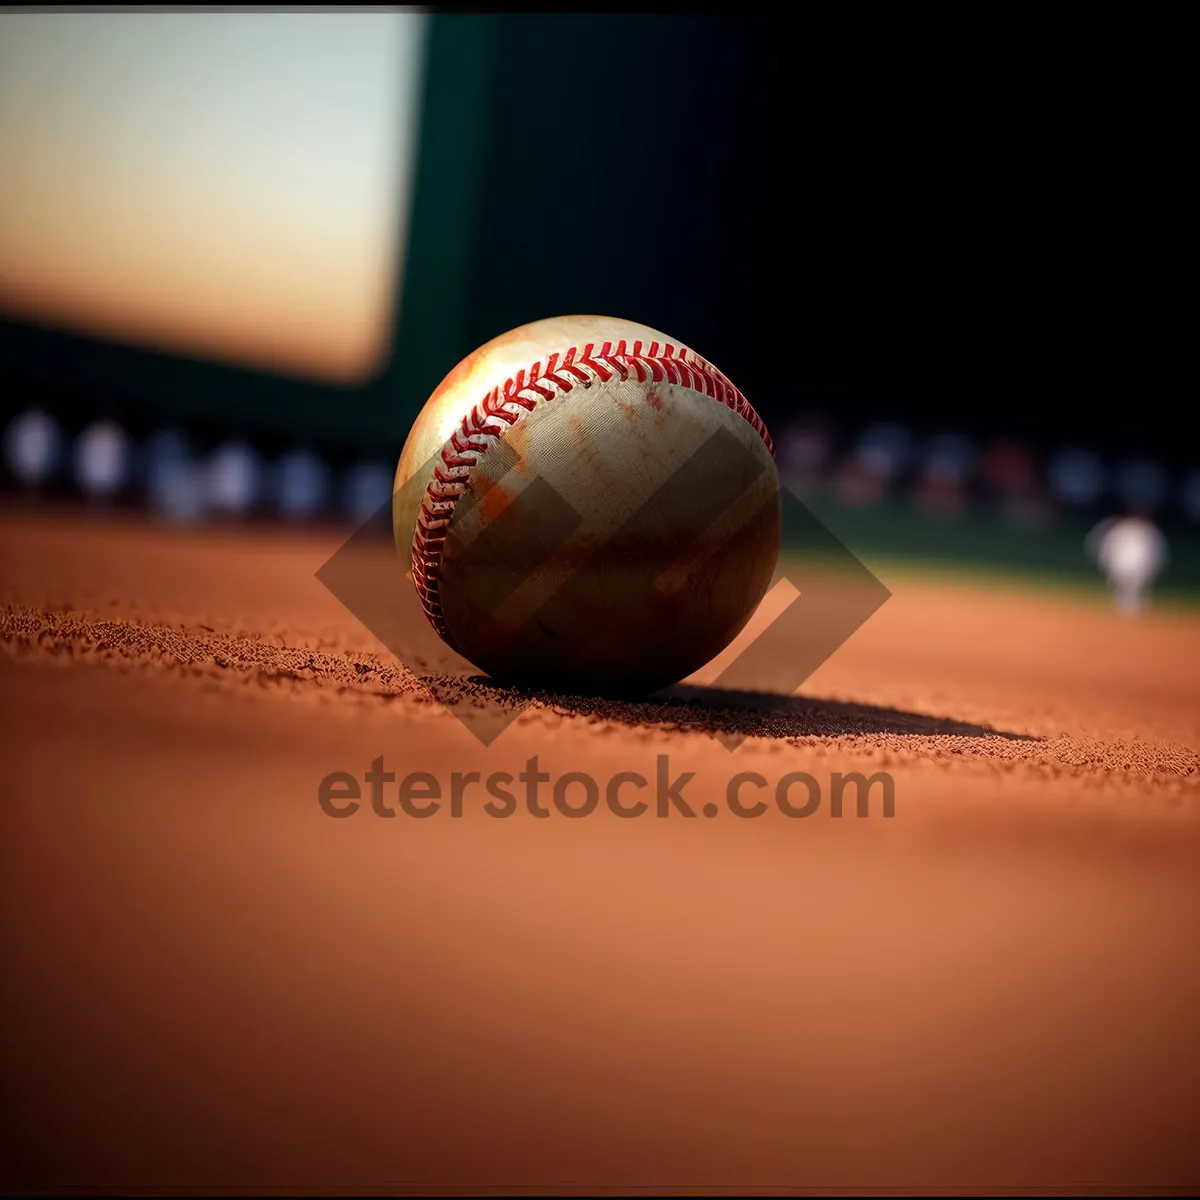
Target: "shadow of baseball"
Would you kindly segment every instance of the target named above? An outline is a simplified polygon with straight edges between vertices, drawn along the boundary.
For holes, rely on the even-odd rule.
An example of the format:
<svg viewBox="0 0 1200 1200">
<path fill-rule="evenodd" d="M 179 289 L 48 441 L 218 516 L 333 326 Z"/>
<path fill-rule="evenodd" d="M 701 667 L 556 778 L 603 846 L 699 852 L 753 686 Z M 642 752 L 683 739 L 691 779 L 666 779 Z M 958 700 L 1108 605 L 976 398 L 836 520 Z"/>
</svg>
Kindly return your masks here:
<svg viewBox="0 0 1200 1200">
<path fill-rule="evenodd" d="M 751 737 L 773 738 L 846 737 L 887 734 L 918 737 L 955 736 L 1037 742 L 1043 738 L 941 716 L 906 711 L 902 709 L 805 696 L 728 689 L 680 683 L 650 695 L 612 690 L 570 694 L 517 686 L 502 686 L 485 676 L 474 675 L 463 681 L 470 689 L 476 703 L 500 705 L 509 710 L 515 705 L 537 706 L 580 717 L 605 720 L 632 727 L 660 726 L 740 740 Z"/>
</svg>

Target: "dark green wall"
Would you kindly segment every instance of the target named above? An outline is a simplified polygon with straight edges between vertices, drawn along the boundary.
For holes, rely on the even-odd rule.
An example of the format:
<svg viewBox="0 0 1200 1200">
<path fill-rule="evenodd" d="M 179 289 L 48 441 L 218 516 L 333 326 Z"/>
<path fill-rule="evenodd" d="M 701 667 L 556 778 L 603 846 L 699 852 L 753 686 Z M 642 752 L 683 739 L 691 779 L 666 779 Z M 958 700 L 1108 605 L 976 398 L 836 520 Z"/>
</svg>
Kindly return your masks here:
<svg viewBox="0 0 1200 1200">
<path fill-rule="evenodd" d="M 133 423 L 177 419 L 228 431 L 396 453 L 420 404 L 460 358 L 483 341 L 527 320 L 569 312 L 600 312 L 640 319 L 695 345 L 732 373 L 735 359 L 750 357 L 744 340 L 757 187 L 755 59 L 763 36 L 756 23 L 712 16 L 435 14 L 431 22 L 414 204 L 394 349 L 380 376 L 362 387 L 340 389 L 125 347 L 10 322 L 0 324 L 0 404 L 25 407 L 32 393 L 49 392 L 56 411 L 75 406 L 88 416 L 98 407 Z"/>
</svg>

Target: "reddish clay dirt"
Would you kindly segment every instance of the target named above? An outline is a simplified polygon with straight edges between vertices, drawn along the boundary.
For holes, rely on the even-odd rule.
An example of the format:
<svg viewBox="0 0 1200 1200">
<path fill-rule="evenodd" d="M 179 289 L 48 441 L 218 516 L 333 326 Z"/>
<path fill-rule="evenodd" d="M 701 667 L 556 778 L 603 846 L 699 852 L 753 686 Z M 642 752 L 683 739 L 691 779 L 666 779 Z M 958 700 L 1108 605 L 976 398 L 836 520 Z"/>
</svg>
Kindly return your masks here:
<svg viewBox="0 0 1200 1200">
<path fill-rule="evenodd" d="M 894 597 L 784 705 L 764 711 L 691 684 L 656 702 L 511 694 L 463 676 L 443 679 L 441 695 L 463 713 L 523 702 L 527 711 L 486 748 L 385 651 L 314 577 L 341 535 L 247 531 L 172 534 L 134 521 L 9 512 L 0 517 L 0 703 L 7 782 L 3 811 L 3 1179 L 7 1191 L 292 1192 L 1171 1192 L 1200 1190 L 1200 618 L 1161 612 L 1135 621 L 1083 600 L 881 575 Z M 601 805 L 586 819 L 487 816 L 482 784 L 467 785 L 458 817 L 449 804 L 452 773 L 520 773 L 533 755 L 547 775 L 641 773 L 653 785 L 662 755 L 696 817 L 620 819 Z M 827 795 L 812 818 L 733 816 L 725 787 L 741 771 L 768 783 L 741 793 L 752 804 L 787 773 L 808 772 L 826 789 L 833 771 L 890 772 L 896 809 L 831 817 Z M 318 785 L 332 771 L 362 776 L 381 755 L 387 772 L 428 772 L 446 792 L 444 808 L 427 820 L 390 809 L 335 820 L 318 805 Z M 745 738 L 732 753 L 715 734 Z"/>
</svg>

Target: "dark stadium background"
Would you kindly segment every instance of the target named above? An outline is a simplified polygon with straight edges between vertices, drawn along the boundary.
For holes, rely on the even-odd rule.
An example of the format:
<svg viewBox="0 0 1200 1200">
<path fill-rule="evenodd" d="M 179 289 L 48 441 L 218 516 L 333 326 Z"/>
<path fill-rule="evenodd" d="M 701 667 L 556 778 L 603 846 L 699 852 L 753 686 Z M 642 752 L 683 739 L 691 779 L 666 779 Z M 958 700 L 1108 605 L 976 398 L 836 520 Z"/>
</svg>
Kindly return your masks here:
<svg viewBox="0 0 1200 1200">
<path fill-rule="evenodd" d="M 7 416 L 36 404 L 76 432 L 99 415 L 119 421 L 137 439 L 170 420 L 207 446 L 237 436 L 271 457 L 299 443 L 317 449 L 336 470 L 365 453 L 393 463 L 419 405 L 456 360 L 497 333 L 541 316 L 590 311 L 637 319 L 686 340 L 735 379 L 775 432 L 785 464 L 793 422 L 816 419 L 827 439 L 811 501 L 853 548 L 1085 571 L 1081 533 L 1126 503 L 1111 473 L 1132 457 L 1149 457 L 1168 482 L 1152 509 L 1176 547 L 1169 582 L 1192 585 L 1198 522 L 1181 491 L 1198 462 L 1185 427 L 1170 326 L 1148 344 L 1149 300 L 1117 279 L 1126 257 L 1122 212 L 1106 182 L 1147 154 L 1153 137 L 1121 121 L 1122 85 L 1102 73 L 1062 90 L 1060 40 L 1029 38 L 1015 54 L 992 54 L 966 33 L 873 26 L 847 37 L 764 15 L 436 13 L 432 19 L 410 235 L 392 349 L 375 377 L 348 388 L 114 344 L 11 317 L 0 323 L 0 387 Z M 881 421 L 901 427 L 914 450 L 878 493 L 847 507 L 828 486 L 853 455 L 860 436 Z M 945 430 L 969 437 L 975 449 L 960 482 L 966 500 L 940 517 L 910 501 L 928 439 Z M 983 457 L 996 438 L 1012 439 L 1033 466 L 1038 518 L 1024 523 L 999 516 Z M 1047 470 L 1064 446 L 1090 447 L 1104 459 L 1107 484 L 1090 501 L 1072 506 L 1054 496 Z M 132 484 L 121 502 L 139 503 Z M 70 494 L 66 473 L 53 486 Z"/>
</svg>

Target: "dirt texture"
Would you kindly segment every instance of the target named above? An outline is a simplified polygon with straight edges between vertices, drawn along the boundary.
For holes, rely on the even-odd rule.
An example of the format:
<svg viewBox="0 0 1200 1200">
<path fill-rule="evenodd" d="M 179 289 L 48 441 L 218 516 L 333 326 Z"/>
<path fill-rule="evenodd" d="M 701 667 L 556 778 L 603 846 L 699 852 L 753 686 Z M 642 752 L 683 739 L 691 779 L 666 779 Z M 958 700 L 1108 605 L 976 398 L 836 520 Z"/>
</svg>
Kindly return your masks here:
<svg viewBox="0 0 1200 1200">
<path fill-rule="evenodd" d="M 7 1192 L 392 1193 L 1197 1192 L 1200 1171 L 1200 617 L 1152 610 L 1136 620 L 1084 599 L 879 573 L 893 598 L 790 699 L 716 692 L 699 676 L 651 700 L 516 692 L 432 663 L 426 679 L 408 672 L 315 577 L 346 533 L 228 529 L 183 533 L 112 516 L 8 510 L 0 514 L 0 711 L 7 778 L 2 813 L 2 1178 Z M 877 781 L 860 816 L 853 785 L 833 816 L 833 776 L 888 774 L 892 816 Z M 358 777 L 358 810 L 332 817 L 318 799 L 332 772 Z M 509 817 L 490 815 L 488 780 L 500 773 L 517 800 Z M 403 780 L 421 807 L 436 786 L 441 808 L 416 818 L 397 801 Z M 542 817 L 528 809 L 521 774 L 536 755 Z M 609 785 L 624 772 L 620 801 L 649 807 L 631 820 L 607 806 Z M 475 733 L 498 712 L 521 713 L 487 745 Z M 801 772 L 820 788 L 810 817 L 788 816 L 776 799 L 800 807 L 811 794 Z M 364 777 L 378 758 L 385 773 L 377 809 Z M 660 794 L 685 775 L 677 803 L 658 810 Z M 588 783 L 600 802 L 581 819 Z"/>
</svg>

